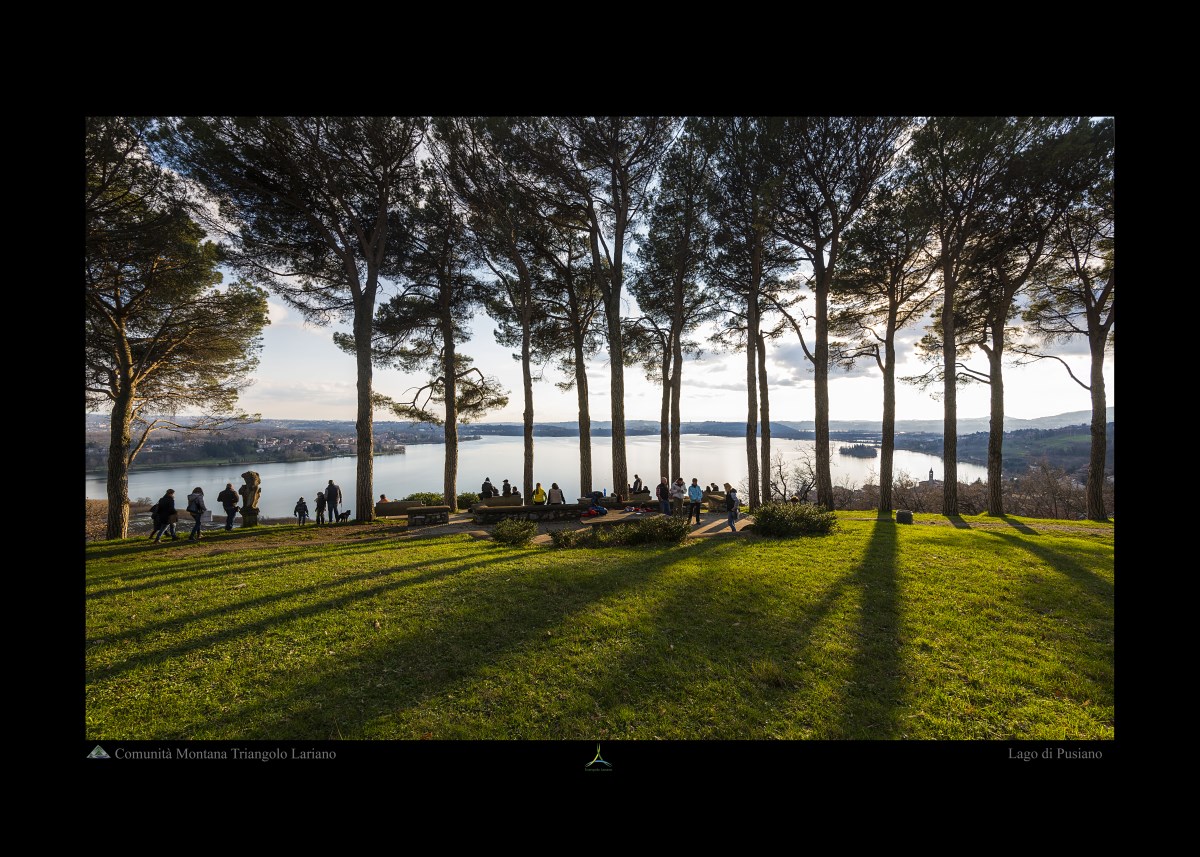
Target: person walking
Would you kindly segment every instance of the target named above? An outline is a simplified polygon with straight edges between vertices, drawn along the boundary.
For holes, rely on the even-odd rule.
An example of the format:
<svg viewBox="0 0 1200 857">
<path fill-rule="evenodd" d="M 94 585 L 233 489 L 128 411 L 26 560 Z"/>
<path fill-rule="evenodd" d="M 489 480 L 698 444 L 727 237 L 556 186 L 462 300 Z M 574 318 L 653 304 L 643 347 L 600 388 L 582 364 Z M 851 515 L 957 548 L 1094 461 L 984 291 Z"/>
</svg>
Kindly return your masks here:
<svg viewBox="0 0 1200 857">
<path fill-rule="evenodd" d="M 556 483 L 552 483 L 551 489 L 548 493 L 548 500 L 549 504 L 565 504 L 565 496 L 562 490 Z"/>
<path fill-rule="evenodd" d="M 336 523 L 339 512 L 338 508 L 342 500 L 341 488 L 330 479 L 324 492 L 325 496 L 329 523 Z"/>
<path fill-rule="evenodd" d="M 326 499 L 323 491 L 319 490 L 316 495 L 315 502 L 316 517 L 315 522 L 318 526 L 325 522 L 325 517 Z"/>
<path fill-rule="evenodd" d="M 193 540 L 198 541 L 201 537 L 201 521 L 204 513 L 208 511 L 205 504 L 203 491 L 201 487 L 197 486 L 187 498 L 187 511 L 193 518 L 194 522 L 194 526 L 188 540 Z"/>
<path fill-rule="evenodd" d="M 172 540 L 179 540 L 176 531 L 177 513 L 175 508 L 174 489 L 168 489 L 164 495 L 152 509 L 152 513 L 155 529 L 151 537 L 156 544 L 160 542 L 161 538 L 169 529 Z"/>
<path fill-rule="evenodd" d="M 726 509 L 728 516 L 728 523 L 731 531 L 738 532 L 735 525 L 739 512 L 739 501 L 736 490 L 728 483 L 724 483 L 724 488 L 726 492 Z"/>
<path fill-rule="evenodd" d="M 238 511 L 237 505 L 239 496 L 233 487 L 232 483 L 227 483 L 226 488 L 217 495 L 217 501 L 222 504 L 224 510 L 226 515 L 226 522 L 225 529 L 227 532 L 232 530 L 235 517 Z"/>
<path fill-rule="evenodd" d="M 693 477 L 691 486 L 687 489 L 690 502 L 688 514 L 688 523 L 690 524 L 693 514 L 695 515 L 697 525 L 701 525 L 700 514 L 701 503 L 703 498 L 703 491 L 698 484 L 698 479 Z"/>
<path fill-rule="evenodd" d="M 661 514 L 670 515 L 671 511 L 668 478 L 663 475 L 660 482 L 656 487 L 656 497 L 659 502 Z"/>
<path fill-rule="evenodd" d="M 294 513 L 298 518 L 300 526 L 304 526 L 309 516 L 308 506 L 303 497 L 300 497 L 299 500 L 294 509 Z"/>
</svg>

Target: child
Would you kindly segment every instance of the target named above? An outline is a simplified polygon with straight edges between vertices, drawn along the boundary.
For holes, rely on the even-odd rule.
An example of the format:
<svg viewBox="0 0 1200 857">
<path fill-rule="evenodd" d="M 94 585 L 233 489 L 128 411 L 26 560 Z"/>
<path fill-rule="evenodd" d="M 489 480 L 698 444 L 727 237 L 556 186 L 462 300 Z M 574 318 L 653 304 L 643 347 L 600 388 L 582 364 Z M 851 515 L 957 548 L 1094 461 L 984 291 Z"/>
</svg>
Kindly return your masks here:
<svg viewBox="0 0 1200 857">
<path fill-rule="evenodd" d="M 319 526 L 325 522 L 325 517 L 326 499 L 323 491 L 319 490 L 316 496 L 316 522 Z"/>
<path fill-rule="evenodd" d="M 303 497 L 300 497 L 298 502 L 295 507 L 294 514 L 298 517 L 300 526 L 304 525 L 309 517 L 309 513 L 307 505 Z"/>
</svg>

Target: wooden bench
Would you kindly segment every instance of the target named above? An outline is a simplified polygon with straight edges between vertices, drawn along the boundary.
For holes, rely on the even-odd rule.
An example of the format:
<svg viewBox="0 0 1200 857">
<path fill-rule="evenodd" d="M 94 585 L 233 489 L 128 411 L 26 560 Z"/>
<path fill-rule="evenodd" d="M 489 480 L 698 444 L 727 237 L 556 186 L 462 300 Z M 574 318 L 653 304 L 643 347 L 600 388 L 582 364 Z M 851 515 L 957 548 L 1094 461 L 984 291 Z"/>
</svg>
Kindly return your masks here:
<svg viewBox="0 0 1200 857">
<path fill-rule="evenodd" d="M 410 527 L 435 524 L 445 524 L 449 522 L 450 507 L 445 505 L 432 505 L 408 509 L 408 523 Z"/>
<path fill-rule="evenodd" d="M 628 506 L 639 507 L 643 505 L 651 505 L 650 494 L 643 492 L 624 500 L 615 495 L 602 496 L 599 500 L 600 505 L 611 510 L 622 510 Z M 582 497 L 577 499 L 577 503 L 591 506 L 591 497 Z"/>
<path fill-rule="evenodd" d="M 527 505 L 505 504 L 494 506 L 482 502 L 473 508 L 473 519 L 476 523 L 489 524 L 512 518 L 520 520 L 557 520 L 576 519 L 590 507 L 590 503 L 582 504 L 557 504 Z"/>
<path fill-rule="evenodd" d="M 499 507 L 512 507 L 525 505 L 522 497 L 504 496 L 494 496 L 487 499 L 481 499 L 470 509 L 473 511 L 480 506 Z"/>
<path fill-rule="evenodd" d="M 376 517 L 393 517 L 397 516 L 401 517 L 408 516 L 411 509 L 424 507 L 422 501 L 389 501 L 387 502 L 377 502 L 374 508 Z"/>
</svg>

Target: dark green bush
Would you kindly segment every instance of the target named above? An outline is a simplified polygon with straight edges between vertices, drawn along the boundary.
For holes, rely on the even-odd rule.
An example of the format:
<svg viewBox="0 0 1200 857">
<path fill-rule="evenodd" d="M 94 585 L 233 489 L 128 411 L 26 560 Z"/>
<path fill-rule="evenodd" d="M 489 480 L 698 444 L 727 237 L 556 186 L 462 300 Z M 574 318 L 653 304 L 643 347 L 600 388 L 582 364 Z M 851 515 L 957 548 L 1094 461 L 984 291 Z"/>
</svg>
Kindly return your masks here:
<svg viewBox="0 0 1200 857">
<path fill-rule="evenodd" d="M 607 547 L 655 544 L 679 544 L 689 535 L 690 528 L 687 522 L 679 517 L 657 516 L 651 518 L 614 525 L 592 527 L 586 532 L 562 530 L 551 533 L 551 538 L 556 547 Z"/>
<path fill-rule="evenodd" d="M 464 492 L 457 495 L 457 508 L 461 510 L 467 510 L 479 501 L 479 494 L 471 492 Z"/>
<path fill-rule="evenodd" d="M 431 492 L 415 492 L 402 499 L 409 501 L 421 501 L 425 506 L 436 505 L 445 505 L 445 498 L 443 494 Z"/>
<path fill-rule="evenodd" d="M 556 548 L 568 548 L 578 546 L 586 534 L 578 531 L 570 530 L 554 530 L 549 533 L 552 542 Z"/>
<path fill-rule="evenodd" d="M 754 532 L 760 535 L 782 537 L 816 535 L 827 535 L 835 531 L 837 523 L 835 514 L 821 506 L 798 503 L 771 503 L 760 506 L 754 513 Z"/>
<path fill-rule="evenodd" d="M 508 518 L 497 523 L 493 532 L 494 539 L 503 544 L 518 546 L 527 544 L 537 533 L 537 522 Z"/>
</svg>

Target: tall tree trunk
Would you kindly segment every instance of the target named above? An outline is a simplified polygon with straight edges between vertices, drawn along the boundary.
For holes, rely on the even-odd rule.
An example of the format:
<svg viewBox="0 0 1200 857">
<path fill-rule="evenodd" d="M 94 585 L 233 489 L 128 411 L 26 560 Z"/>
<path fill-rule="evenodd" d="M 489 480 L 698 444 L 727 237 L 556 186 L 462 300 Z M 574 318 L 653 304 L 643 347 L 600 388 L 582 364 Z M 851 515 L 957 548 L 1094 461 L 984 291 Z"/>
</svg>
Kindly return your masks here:
<svg viewBox="0 0 1200 857">
<path fill-rule="evenodd" d="M 660 476 L 667 476 L 669 480 L 674 480 L 670 466 L 670 410 L 671 392 L 670 375 L 671 351 L 669 343 L 663 343 L 663 356 L 661 369 L 662 377 L 660 412 L 660 441 L 659 460 Z"/>
<path fill-rule="evenodd" d="M 765 340 L 760 332 L 757 337 L 757 355 L 761 435 L 760 465 L 761 469 L 762 492 L 761 501 L 765 503 L 771 502 L 771 441 L 769 411 L 769 403 L 765 351 Z"/>
<path fill-rule="evenodd" d="M 531 294 L 528 282 L 522 282 L 523 296 L 521 363 L 524 400 L 523 424 L 524 447 L 522 500 L 526 503 L 530 502 L 534 480 L 534 414 L 531 363 Z"/>
<path fill-rule="evenodd" d="M 987 510 L 989 515 L 1004 516 L 1003 495 L 1003 467 L 1002 452 L 1004 436 L 1004 394 L 1002 370 L 1003 342 L 1003 325 L 993 325 L 993 344 L 988 352 L 990 385 L 990 411 L 987 468 L 988 476 L 987 499 Z"/>
<path fill-rule="evenodd" d="M 828 336 L 828 271 L 816 271 L 815 304 L 816 309 L 815 322 L 814 377 L 815 402 L 814 429 L 815 438 L 817 503 L 829 510 L 834 510 L 834 500 L 832 488 L 829 423 L 828 358 L 829 353 Z"/>
<path fill-rule="evenodd" d="M 589 240 L 595 274 L 602 284 L 610 359 L 610 398 L 612 433 L 612 476 L 614 485 L 627 485 L 626 435 L 625 428 L 623 371 L 624 365 L 623 334 L 621 328 L 620 303 L 622 280 L 620 261 L 621 242 L 623 238 L 623 223 L 618 223 L 614 246 L 615 260 L 612 271 L 606 271 L 602 261 L 599 243 L 599 220 L 593 207 L 589 212 L 590 223 Z"/>
<path fill-rule="evenodd" d="M 959 515 L 957 492 L 957 378 L 955 328 L 955 298 L 956 284 L 954 274 L 947 263 L 943 274 L 944 296 L 942 315 L 943 341 L 943 394 L 944 416 L 943 453 L 943 515 Z"/>
<path fill-rule="evenodd" d="M 894 308 L 890 311 L 884 343 L 883 380 L 883 417 L 881 431 L 881 457 L 879 479 L 879 501 L 878 510 L 881 515 L 885 514 L 890 517 L 893 510 L 893 474 L 895 430 L 895 313 Z"/>
<path fill-rule="evenodd" d="M 373 470 L 373 406 L 372 402 L 373 372 L 371 353 L 375 288 L 371 285 L 356 302 L 353 327 L 356 351 L 357 377 L 357 415 L 356 419 L 357 459 L 355 492 L 355 521 L 374 521 Z"/>
<path fill-rule="evenodd" d="M 127 538 L 129 517 L 128 490 L 130 432 L 133 392 L 127 380 L 122 383 L 110 417 L 110 441 L 107 466 L 107 502 L 106 539 Z"/>
<path fill-rule="evenodd" d="M 758 410 L 756 377 L 757 373 L 757 339 L 759 322 L 756 290 L 752 288 L 748 302 L 746 342 L 747 355 L 746 362 L 747 406 L 746 429 L 746 442 L 748 473 L 748 502 L 751 512 L 760 505 L 760 480 L 757 444 L 757 428 Z"/>
<path fill-rule="evenodd" d="M 577 331 L 574 337 L 575 367 L 575 377 L 579 416 L 580 476 L 580 492 L 577 497 L 588 496 L 592 489 L 592 470 L 590 424 L 590 410 L 588 398 L 588 385 L 582 336 Z"/>
<path fill-rule="evenodd" d="M 1101 333 L 1091 335 L 1090 340 L 1090 351 L 1091 355 L 1090 378 L 1092 413 L 1090 429 L 1091 438 L 1087 484 L 1086 489 L 1087 513 L 1090 520 L 1103 522 L 1108 520 L 1104 502 L 1104 493 L 1107 438 L 1106 392 L 1103 370 L 1103 362 L 1107 333 L 1105 328 Z"/>
<path fill-rule="evenodd" d="M 672 349 L 671 398 L 670 440 L 671 444 L 671 472 L 676 476 L 683 476 L 681 457 L 681 386 L 682 352 L 681 341 L 683 334 L 681 317 L 673 326 Z"/>
<path fill-rule="evenodd" d="M 442 322 L 444 363 L 443 370 L 445 379 L 444 468 L 444 492 L 445 502 L 453 512 L 457 509 L 457 478 L 458 456 L 457 409 L 457 369 L 452 317 L 443 317 Z"/>
</svg>

